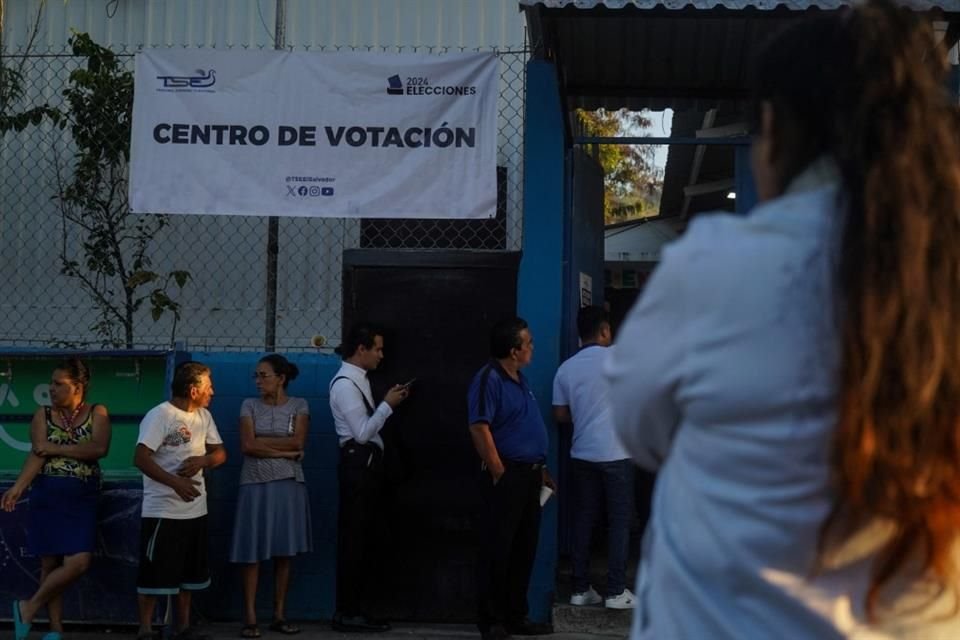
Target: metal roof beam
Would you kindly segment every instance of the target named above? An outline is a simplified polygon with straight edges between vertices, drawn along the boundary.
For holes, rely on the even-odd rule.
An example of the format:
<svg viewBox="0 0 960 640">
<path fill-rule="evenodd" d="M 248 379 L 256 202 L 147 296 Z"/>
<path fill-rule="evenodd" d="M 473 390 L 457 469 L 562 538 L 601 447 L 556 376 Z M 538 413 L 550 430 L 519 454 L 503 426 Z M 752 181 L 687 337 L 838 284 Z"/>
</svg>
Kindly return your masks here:
<svg viewBox="0 0 960 640">
<path fill-rule="evenodd" d="M 573 136 L 572 143 L 578 145 L 684 145 L 707 146 L 747 146 L 752 142 L 748 136 L 736 136 L 727 138 L 719 137 L 707 137 L 701 138 L 685 136 L 667 137 L 638 137 L 634 136 L 614 137 L 584 136 Z"/>
<path fill-rule="evenodd" d="M 750 95 L 749 90 L 742 88 L 720 88 L 697 86 L 686 87 L 680 86 L 656 86 L 648 84 L 638 85 L 623 83 L 605 85 L 572 83 L 567 86 L 567 94 L 574 96 L 583 96 L 590 97 L 594 96 L 668 98 L 686 98 L 728 100 L 747 100 Z"/>
<path fill-rule="evenodd" d="M 696 138 L 722 138 L 747 136 L 749 127 L 744 121 L 716 127 L 702 128 L 696 131 Z"/>
<path fill-rule="evenodd" d="M 684 187 L 684 194 L 685 198 L 692 198 L 697 196 L 710 194 L 722 191 L 728 191 L 734 187 L 734 179 L 722 179 L 720 180 L 690 185 Z"/>
<path fill-rule="evenodd" d="M 684 200 L 681 209 L 681 218 L 687 219 L 692 196 L 687 190 L 693 188 L 696 184 L 698 180 L 706 147 L 698 144 L 694 152 L 694 157 L 692 162 L 687 186 L 684 187 Z M 704 115 L 701 127 L 697 132 L 697 137 L 700 137 L 700 132 L 712 129 L 716 118 L 717 109 L 710 109 Z"/>
</svg>

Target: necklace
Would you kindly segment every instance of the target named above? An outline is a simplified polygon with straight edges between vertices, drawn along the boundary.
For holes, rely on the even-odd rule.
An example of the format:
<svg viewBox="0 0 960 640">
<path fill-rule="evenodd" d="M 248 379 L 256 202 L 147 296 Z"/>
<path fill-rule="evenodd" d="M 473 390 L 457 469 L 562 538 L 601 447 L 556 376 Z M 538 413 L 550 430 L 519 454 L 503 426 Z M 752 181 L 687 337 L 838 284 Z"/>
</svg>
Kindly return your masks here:
<svg viewBox="0 0 960 640">
<path fill-rule="evenodd" d="M 75 428 L 75 422 L 81 411 L 85 403 L 81 402 L 69 416 L 65 410 L 61 409 L 58 410 L 63 429 L 72 434 Z"/>
</svg>

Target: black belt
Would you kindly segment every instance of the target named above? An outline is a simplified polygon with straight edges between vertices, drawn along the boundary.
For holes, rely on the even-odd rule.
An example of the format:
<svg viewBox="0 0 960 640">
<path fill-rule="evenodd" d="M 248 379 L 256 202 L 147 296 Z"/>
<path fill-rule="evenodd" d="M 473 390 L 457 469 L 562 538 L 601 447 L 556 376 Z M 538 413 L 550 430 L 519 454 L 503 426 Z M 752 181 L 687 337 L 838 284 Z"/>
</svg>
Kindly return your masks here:
<svg viewBox="0 0 960 640">
<path fill-rule="evenodd" d="M 362 444 L 357 442 L 355 439 L 351 438 L 341 444 L 340 447 L 342 449 L 349 447 L 356 447 L 362 449 L 369 449 L 371 448 L 382 452 L 382 449 L 373 442 L 371 441 Z"/>
<path fill-rule="evenodd" d="M 544 469 L 546 466 L 546 462 L 536 462 L 534 463 L 505 460 L 501 460 L 505 468 L 523 470 L 535 471 Z"/>
</svg>

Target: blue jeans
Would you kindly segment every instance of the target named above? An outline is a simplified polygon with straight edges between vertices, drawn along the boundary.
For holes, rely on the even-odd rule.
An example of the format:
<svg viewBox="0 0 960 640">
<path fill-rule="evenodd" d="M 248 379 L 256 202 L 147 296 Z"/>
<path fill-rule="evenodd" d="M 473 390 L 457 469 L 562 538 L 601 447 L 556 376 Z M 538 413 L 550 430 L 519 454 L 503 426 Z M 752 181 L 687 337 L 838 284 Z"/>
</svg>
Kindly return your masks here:
<svg viewBox="0 0 960 640">
<path fill-rule="evenodd" d="M 590 549 L 592 533 L 600 516 L 604 498 L 606 506 L 608 531 L 608 573 L 606 589 L 607 598 L 621 594 L 626 586 L 625 569 L 629 546 L 630 525 L 634 503 L 634 468 L 630 459 L 608 462 L 590 462 L 573 458 L 572 462 L 573 498 L 574 507 L 573 520 L 573 593 L 585 592 L 589 586 Z"/>
</svg>

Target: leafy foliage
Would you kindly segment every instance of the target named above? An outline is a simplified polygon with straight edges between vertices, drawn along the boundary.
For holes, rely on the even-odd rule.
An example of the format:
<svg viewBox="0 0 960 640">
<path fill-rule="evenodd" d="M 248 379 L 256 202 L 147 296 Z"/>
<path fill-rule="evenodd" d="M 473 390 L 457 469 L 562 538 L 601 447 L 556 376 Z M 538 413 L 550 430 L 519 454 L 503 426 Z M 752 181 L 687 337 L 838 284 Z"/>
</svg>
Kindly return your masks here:
<svg viewBox="0 0 960 640">
<path fill-rule="evenodd" d="M 588 152 L 597 159 L 604 171 L 605 192 L 604 203 L 605 222 L 609 224 L 637 217 L 643 217 L 656 214 L 663 180 L 662 173 L 654 164 L 655 148 L 649 145 L 600 144 L 602 145 L 588 145 Z M 577 135 L 598 137 L 640 136 L 652 123 L 644 112 L 634 112 L 625 110 L 611 111 L 602 109 L 594 111 L 576 110 Z"/>
<path fill-rule="evenodd" d="M 145 302 L 149 303 L 151 315 L 156 322 L 167 310 L 174 315 L 174 333 L 180 316 L 180 305 L 168 293 L 172 284 L 181 289 L 190 278 L 189 272 L 176 270 L 163 274 L 153 270 L 149 252 L 152 240 L 169 222 L 164 215 L 130 215 L 128 203 L 128 170 L 133 92 L 133 74 L 123 68 L 115 53 L 94 42 L 86 33 L 76 33 L 69 40 L 74 55 L 86 58 L 85 64 L 71 72 L 65 96 L 69 109 L 64 119 L 72 134 L 76 149 L 68 182 L 61 179 L 58 199 L 64 223 L 61 256 L 61 273 L 77 279 L 83 289 L 89 293 L 100 311 L 100 318 L 91 328 L 107 346 L 133 348 L 135 316 Z M 74 239 L 78 234 L 80 238 L 79 247 Z"/>
<path fill-rule="evenodd" d="M 0 136 L 10 131 L 20 132 L 31 125 L 40 125 L 44 118 L 49 118 L 54 124 L 59 124 L 61 115 L 59 111 L 45 104 L 28 108 L 22 111 L 12 112 L 12 106 L 20 103 L 23 98 L 23 80 L 21 70 L 5 66 L 0 66 Z"/>
<path fill-rule="evenodd" d="M 38 33 L 44 4 L 40 3 L 27 39 L 27 45 L 22 56 L 8 56 L 0 55 L 0 136 L 12 131 L 19 132 L 32 125 L 39 125 L 46 117 L 55 124 L 59 124 L 62 120 L 60 112 L 46 104 L 23 108 L 22 103 L 25 99 L 23 75 L 23 65 Z M 0 38 L 2 38 L 2 21 L 0 21 Z M 2 53 L 2 40 L 0 40 L 0 53 Z M 2 6 L 0 6 L 0 16 L 2 16 Z"/>
</svg>

